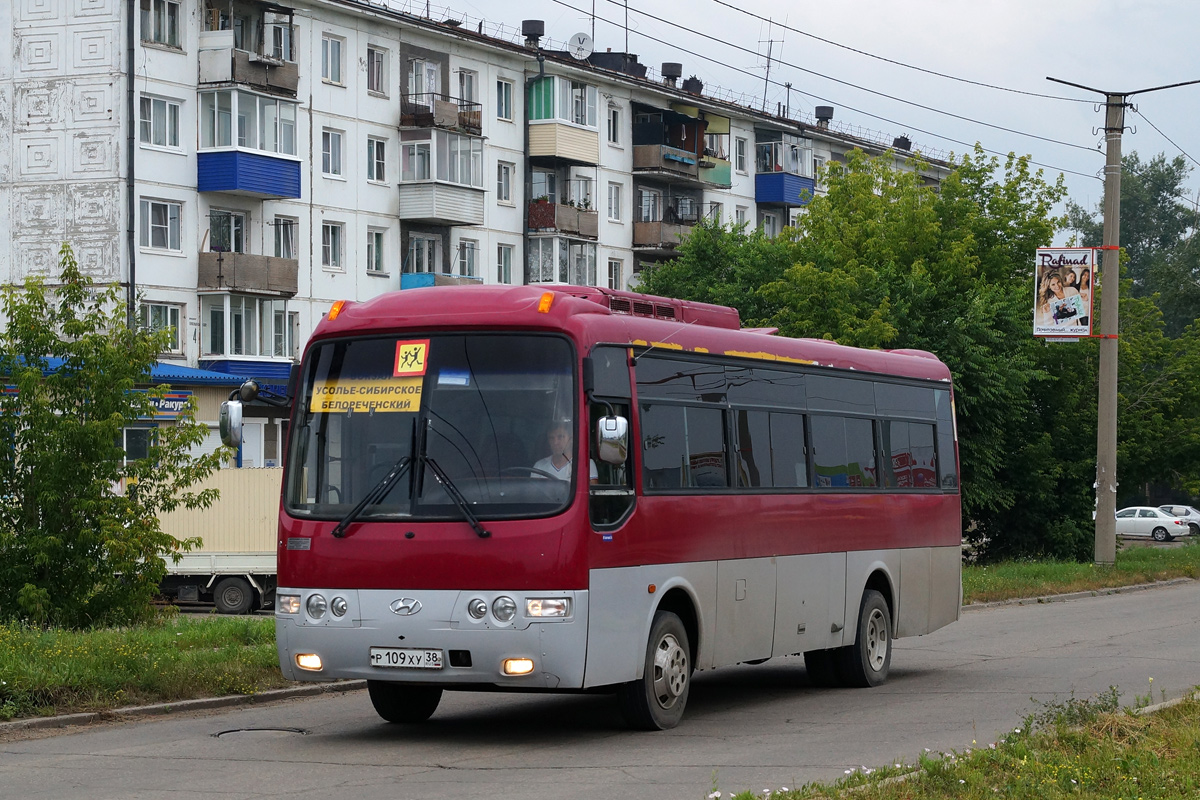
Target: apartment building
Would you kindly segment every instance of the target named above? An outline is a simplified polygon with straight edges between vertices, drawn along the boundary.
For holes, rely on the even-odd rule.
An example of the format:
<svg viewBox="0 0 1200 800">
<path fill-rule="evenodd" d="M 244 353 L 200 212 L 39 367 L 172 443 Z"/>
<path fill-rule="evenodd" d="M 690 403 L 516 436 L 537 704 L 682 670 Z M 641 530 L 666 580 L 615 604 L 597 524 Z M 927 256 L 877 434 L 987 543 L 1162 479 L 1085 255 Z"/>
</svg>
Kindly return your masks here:
<svg viewBox="0 0 1200 800">
<path fill-rule="evenodd" d="M 12 34 L 0 44 L 0 153 L 0 281 L 18 284 L 30 275 L 55 276 L 60 242 L 71 242 L 86 272 L 97 281 L 124 285 L 139 321 L 175 331 L 165 364 L 274 381 L 284 377 L 310 332 L 332 302 L 447 281 L 571 283 L 631 288 L 642 265 L 673 257 L 686 230 L 705 217 L 779 232 L 816 192 L 818 169 L 856 147 L 883 153 L 888 143 L 846 133 L 830 123 L 834 110 L 821 107 L 814 122 L 797 121 L 709 95 L 677 62 L 650 69 L 628 53 L 555 50 L 538 21 L 526 21 L 522 36 L 501 36 L 483 22 L 425 18 L 386 4 L 342 0 L 11 0 L 0 11 Z M 940 181 L 947 165 L 935 161 L 926 179 Z M 899 159 L 912 146 L 898 138 Z"/>
</svg>

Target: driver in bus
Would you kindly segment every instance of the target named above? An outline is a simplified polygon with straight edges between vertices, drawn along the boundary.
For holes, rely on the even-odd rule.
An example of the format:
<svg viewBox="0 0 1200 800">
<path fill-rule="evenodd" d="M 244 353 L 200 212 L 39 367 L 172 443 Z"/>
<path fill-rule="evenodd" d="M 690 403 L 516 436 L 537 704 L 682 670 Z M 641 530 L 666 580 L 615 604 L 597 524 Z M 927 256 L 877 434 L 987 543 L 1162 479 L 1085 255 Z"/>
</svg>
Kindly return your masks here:
<svg viewBox="0 0 1200 800">
<path fill-rule="evenodd" d="M 562 421 L 552 424 L 547 433 L 550 455 L 534 463 L 532 477 L 552 477 L 567 481 L 571 480 L 572 468 L 571 456 L 573 439 L 568 422 Z M 590 467 L 590 483 L 597 484 L 599 479 L 597 466 L 594 460 L 589 459 Z"/>
</svg>

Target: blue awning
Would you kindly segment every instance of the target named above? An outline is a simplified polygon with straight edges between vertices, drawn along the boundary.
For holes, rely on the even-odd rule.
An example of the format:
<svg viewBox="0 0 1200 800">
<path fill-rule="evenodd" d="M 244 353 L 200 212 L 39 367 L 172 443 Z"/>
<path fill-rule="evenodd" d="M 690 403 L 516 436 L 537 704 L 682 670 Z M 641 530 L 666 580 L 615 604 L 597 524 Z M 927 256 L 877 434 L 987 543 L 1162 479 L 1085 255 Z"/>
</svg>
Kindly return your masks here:
<svg viewBox="0 0 1200 800">
<path fill-rule="evenodd" d="M 151 382 L 169 384 L 178 386 L 201 385 L 238 387 L 249 377 L 229 373 L 197 369 L 158 361 L 151 369 Z M 63 358 L 48 358 L 45 371 L 49 373 L 57 370 L 63 365 Z"/>
</svg>

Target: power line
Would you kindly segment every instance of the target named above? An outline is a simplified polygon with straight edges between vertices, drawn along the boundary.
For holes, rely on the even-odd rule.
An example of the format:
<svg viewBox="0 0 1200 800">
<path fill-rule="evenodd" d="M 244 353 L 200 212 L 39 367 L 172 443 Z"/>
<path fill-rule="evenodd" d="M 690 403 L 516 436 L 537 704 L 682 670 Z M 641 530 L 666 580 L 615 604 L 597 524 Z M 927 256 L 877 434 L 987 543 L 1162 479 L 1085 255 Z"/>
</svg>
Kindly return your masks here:
<svg viewBox="0 0 1200 800">
<path fill-rule="evenodd" d="M 1093 148 L 1038 135 L 999 125 L 994 124 L 908 100 L 825 74 L 778 59 L 774 59 L 780 64 L 815 76 L 890 100 L 971 123 L 1018 135 L 1024 136 L 1042 141 L 1092 152 L 1096 152 Z M 756 56 L 761 55 L 756 51 L 736 44 L 725 39 L 719 38 L 637 9 L 632 9 L 635 13 L 701 37 Z M 559 0 L 553 0 L 561 5 L 571 8 L 568 4 Z M 617 5 L 617 0 L 606 0 L 612 4 Z"/>
<path fill-rule="evenodd" d="M 1052 95 L 1015 89 L 959 77 L 909 64 L 836 42 L 796 28 L 779 23 L 773 23 L 787 30 L 830 45 L 871 58 L 916 71 L 959 82 L 996 90 L 1040 98 L 1082 103 L 1093 103 L 1086 99 Z M 766 18 L 722 0 L 712 0 L 713 2 L 765 22 Z"/>
<path fill-rule="evenodd" d="M 970 149 L 979 143 L 970 143 L 900 122 L 793 87 L 793 91 L 825 103 L 830 103 L 871 118 L 879 120 L 906 130 L 912 131 L 944 141 L 958 144 Z M 633 33 L 648 39 L 659 42 L 679 51 L 696 57 L 708 62 L 758 80 L 759 76 L 749 71 L 639 31 L 634 29 Z M 1099 175 L 1080 172 L 1041 162 L 1029 160 L 1029 164 L 1086 178 L 1099 179 Z M 561 0 L 552 0 L 552 2 L 582 13 L 588 13 Z M 1010 154 L 980 146 L 985 152 L 1000 156 L 1006 156 Z M 599 20 L 621 28 L 619 23 L 597 16 Z M 777 81 L 769 82 L 782 88 L 784 84 Z M 1092 152 L 1090 148 L 1080 148 Z"/>
<path fill-rule="evenodd" d="M 1200 166 L 1200 162 L 1177 144 L 1151 121 L 1136 107 L 1132 110 L 1140 116 L 1155 130 L 1181 153 L 1190 160 Z"/>
</svg>

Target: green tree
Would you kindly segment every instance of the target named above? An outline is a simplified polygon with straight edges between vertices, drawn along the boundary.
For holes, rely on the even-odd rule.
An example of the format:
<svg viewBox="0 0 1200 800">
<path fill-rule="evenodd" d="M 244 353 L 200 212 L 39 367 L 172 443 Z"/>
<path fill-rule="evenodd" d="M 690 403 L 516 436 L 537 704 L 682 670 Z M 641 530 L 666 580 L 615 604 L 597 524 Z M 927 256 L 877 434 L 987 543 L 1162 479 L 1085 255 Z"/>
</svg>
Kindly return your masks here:
<svg viewBox="0 0 1200 800">
<path fill-rule="evenodd" d="M 1166 336 L 1175 338 L 1200 316 L 1200 243 L 1196 236 L 1200 213 L 1187 196 L 1184 183 L 1192 170 L 1181 155 L 1169 161 L 1162 152 L 1143 164 L 1136 151 L 1123 158 L 1119 241 L 1128 256 L 1126 268 L 1132 291 L 1127 296 L 1153 298 L 1163 313 Z M 1103 220 L 1099 207 L 1095 214 L 1073 202 L 1068 202 L 1069 227 L 1077 232 L 1083 247 L 1102 245 Z"/>
<path fill-rule="evenodd" d="M 81 272 L 68 244 L 62 245 L 60 283 L 51 292 L 41 279 L 31 279 L 22 287 L 5 287 L 2 304 L 7 324 L 0 336 L 0 373 L 9 387 L 0 398 L 0 547 L 0 616 L 37 623 L 78 627 L 135 621 L 152 614 L 151 601 L 165 572 L 165 557 L 176 557 L 195 542 L 179 542 L 161 530 L 156 513 L 181 507 L 205 508 L 217 498 L 215 490 L 193 491 L 190 487 L 220 465 L 224 451 L 195 458 L 190 451 L 203 440 L 205 428 L 195 420 L 195 403 L 189 403 L 174 425 L 157 428 L 147 459 L 124 464 L 121 430 L 153 416 L 152 398 L 161 396 L 170 387 L 136 388 L 149 382 L 151 368 L 166 345 L 165 333 L 128 328 L 119 288 L 97 289 Z M 136 486 L 136 492 L 116 493 L 123 477 Z"/>
</svg>

